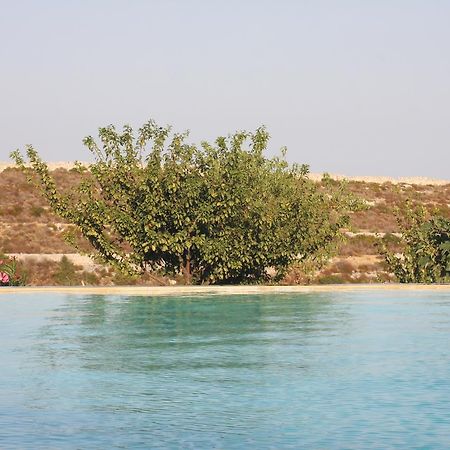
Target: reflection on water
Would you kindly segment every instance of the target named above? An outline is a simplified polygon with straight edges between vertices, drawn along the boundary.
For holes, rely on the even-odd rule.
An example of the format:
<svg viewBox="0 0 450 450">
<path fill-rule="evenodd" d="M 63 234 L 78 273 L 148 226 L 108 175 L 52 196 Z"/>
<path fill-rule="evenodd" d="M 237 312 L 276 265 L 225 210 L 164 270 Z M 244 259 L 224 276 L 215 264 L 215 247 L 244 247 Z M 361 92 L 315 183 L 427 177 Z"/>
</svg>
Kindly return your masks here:
<svg viewBox="0 0 450 450">
<path fill-rule="evenodd" d="M 447 444 L 447 428 L 450 424 L 450 353 L 447 341 L 450 328 L 450 296 L 445 294 L 404 294 L 398 299 L 398 293 L 342 293 L 338 295 L 219 296 L 174 298 L 52 296 L 33 299 L 20 295 L 0 304 L 0 335 L 3 344 L 2 355 L 5 369 L 0 373 L 0 384 L 9 388 L 0 393 L 0 448 L 42 448 L 380 448 L 441 447 Z"/>
<path fill-rule="evenodd" d="M 304 346 L 310 334 L 328 333 L 336 326 L 341 327 L 348 324 L 338 316 L 331 322 L 329 317 L 321 321 L 321 314 L 325 313 L 330 300 L 317 301 L 313 298 L 305 298 L 300 309 L 295 303 L 281 300 L 275 303 L 269 298 L 247 297 L 236 297 L 231 299 L 215 298 L 180 299 L 170 298 L 124 298 L 111 302 L 102 297 L 90 296 L 80 305 L 79 299 L 71 300 L 60 308 L 61 316 L 52 318 L 47 325 L 41 329 L 41 335 L 47 342 L 47 346 L 39 348 L 41 352 L 53 354 L 55 349 L 62 364 L 67 365 L 71 356 L 73 365 L 98 370 L 132 372 L 159 370 L 183 371 L 193 369 L 196 373 L 203 368 L 263 368 L 274 364 L 281 365 L 285 362 L 279 358 L 278 347 L 289 347 Z M 67 348 L 61 349 L 59 342 L 62 338 Z"/>
</svg>

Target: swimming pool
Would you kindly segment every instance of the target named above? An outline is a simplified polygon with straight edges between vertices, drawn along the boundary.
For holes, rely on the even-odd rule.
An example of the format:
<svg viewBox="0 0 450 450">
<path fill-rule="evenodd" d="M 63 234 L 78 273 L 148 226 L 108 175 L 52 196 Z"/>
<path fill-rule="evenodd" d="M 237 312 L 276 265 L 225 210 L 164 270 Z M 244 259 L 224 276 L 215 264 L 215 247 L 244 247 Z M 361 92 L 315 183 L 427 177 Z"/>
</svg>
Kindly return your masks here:
<svg viewBox="0 0 450 450">
<path fill-rule="evenodd" d="M 19 291 L 0 296 L 0 448 L 194 448 L 356 448 L 444 448 L 450 444 L 450 291 L 363 291 L 225 296 L 219 295 L 163 297 L 46 293 L 23 294 Z"/>
</svg>

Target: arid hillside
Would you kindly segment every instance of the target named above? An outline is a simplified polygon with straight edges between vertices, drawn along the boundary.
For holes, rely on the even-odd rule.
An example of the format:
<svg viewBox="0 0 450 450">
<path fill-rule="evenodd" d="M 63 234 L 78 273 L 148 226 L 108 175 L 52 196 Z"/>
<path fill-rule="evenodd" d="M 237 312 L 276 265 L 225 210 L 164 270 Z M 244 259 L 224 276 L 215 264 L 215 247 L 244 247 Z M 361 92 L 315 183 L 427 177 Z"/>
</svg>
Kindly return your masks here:
<svg viewBox="0 0 450 450">
<path fill-rule="evenodd" d="M 157 277 L 150 277 L 145 280 L 134 280 L 115 273 L 110 269 L 95 264 L 87 258 L 73 253 L 76 251 L 64 241 L 63 236 L 69 225 L 51 213 L 44 200 L 36 189 L 28 183 L 23 174 L 17 169 L 10 167 L 0 167 L 0 231 L 1 235 L 0 253 L 14 255 L 21 261 L 23 268 L 28 274 L 28 283 L 36 285 L 65 284 L 100 284 L 155 283 L 164 284 L 178 282 Z M 347 182 L 350 190 L 365 201 L 368 210 L 353 213 L 350 229 L 346 231 L 347 239 L 340 247 L 338 255 L 330 261 L 329 265 L 311 279 L 305 279 L 304 275 L 297 270 L 293 270 L 286 279 L 285 283 L 301 283 L 305 282 L 326 283 L 361 282 L 384 282 L 393 280 L 393 276 L 386 271 L 375 244 L 382 239 L 390 248 L 400 250 L 398 230 L 394 212 L 396 207 L 400 207 L 408 199 L 422 204 L 446 217 L 450 217 L 450 182 L 423 180 L 394 180 L 379 182 L 371 182 L 352 179 Z M 78 181 L 79 175 L 66 167 L 53 170 L 53 174 L 59 186 L 67 190 Z M 61 260 L 63 254 L 68 257 Z"/>
</svg>

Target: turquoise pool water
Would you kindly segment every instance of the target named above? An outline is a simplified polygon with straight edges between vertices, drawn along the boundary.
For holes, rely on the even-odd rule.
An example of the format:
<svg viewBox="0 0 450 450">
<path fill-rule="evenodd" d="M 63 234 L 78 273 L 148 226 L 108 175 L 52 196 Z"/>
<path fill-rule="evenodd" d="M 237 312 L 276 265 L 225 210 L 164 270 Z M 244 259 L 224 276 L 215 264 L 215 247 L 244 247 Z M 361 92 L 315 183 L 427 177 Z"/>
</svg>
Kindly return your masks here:
<svg viewBox="0 0 450 450">
<path fill-rule="evenodd" d="M 216 448 L 289 448 L 322 449 L 450 448 L 450 293 L 429 292 L 412 293 L 390 291 L 353 293 L 163 298 L 13 294 L 0 296 L 0 449 Z"/>
</svg>

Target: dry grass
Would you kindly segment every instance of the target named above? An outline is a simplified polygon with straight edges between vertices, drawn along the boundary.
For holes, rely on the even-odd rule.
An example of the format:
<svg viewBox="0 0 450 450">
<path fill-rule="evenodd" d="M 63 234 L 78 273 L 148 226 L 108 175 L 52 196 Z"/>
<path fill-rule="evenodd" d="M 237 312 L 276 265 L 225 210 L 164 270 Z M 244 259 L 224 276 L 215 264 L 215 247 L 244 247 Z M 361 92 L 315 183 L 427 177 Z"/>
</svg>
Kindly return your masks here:
<svg viewBox="0 0 450 450">
<path fill-rule="evenodd" d="M 352 215 L 351 225 L 353 230 L 376 232 L 381 233 L 393 233 L 398 231 L 398 226 L 395 217 L 395 212 L 396 208 L 401 208 L 404 203 L 408 200 L 418 204 L 425 205 L 429 210 L 434 211 L 446 217 L 450 218 L 450 185 L 438 186 L 431 186 L 386 183 L 380 184 L 375 183 L 353 182 L 349 182 L 348 186 L 351 191 L 358 196 L 366 200 L 369 207 L 366 211 L 358 212 Z"/>
<path fill-rule="evenodd" d="M 375 236 L 358 235 L 353 237 L 348 238 L 341 246 L 339 250 L 339 255 L 342 256 L 372 255 L 378 254 L 378 252 L 375 245 L 378 240 Z"/>
<path fill-rule="evenodd" d="M 387 272 L 384 262 L 375 257 L 371 257 L 352 257 L 345 259 L 341 257 L 337 258 L 322 270 L 316 274 L 313 282 L 320 284 L 345 283 L 368 283 L 389 282 L 394 281 L 394 277 Z"/>
<path fill-rule="evenodd" d="M 73 251 L 65 242 L 62 235 L 62 231 L 46 223 L 32 222 L 19 223 L 15 222 L 3 223 L 0 222 L 0 232 L 3 237 L 1 244 L 1 250 L 7 253 L 69 253 Z"/>
<path fill-rule="evenodd" d="M 385 246 L 387 249 L 396 253 L 402 251 L 402 242 L 400 237 L 391 233 L 387 233 L 383 235 L 365 235 L 363 234 L 354 236 L 347 238 L 340 248 L 338 254 L 342 257 L 373 255 L 377 255 L 380 253 L 379 248 L 380 245 Z"/>
</svg>

